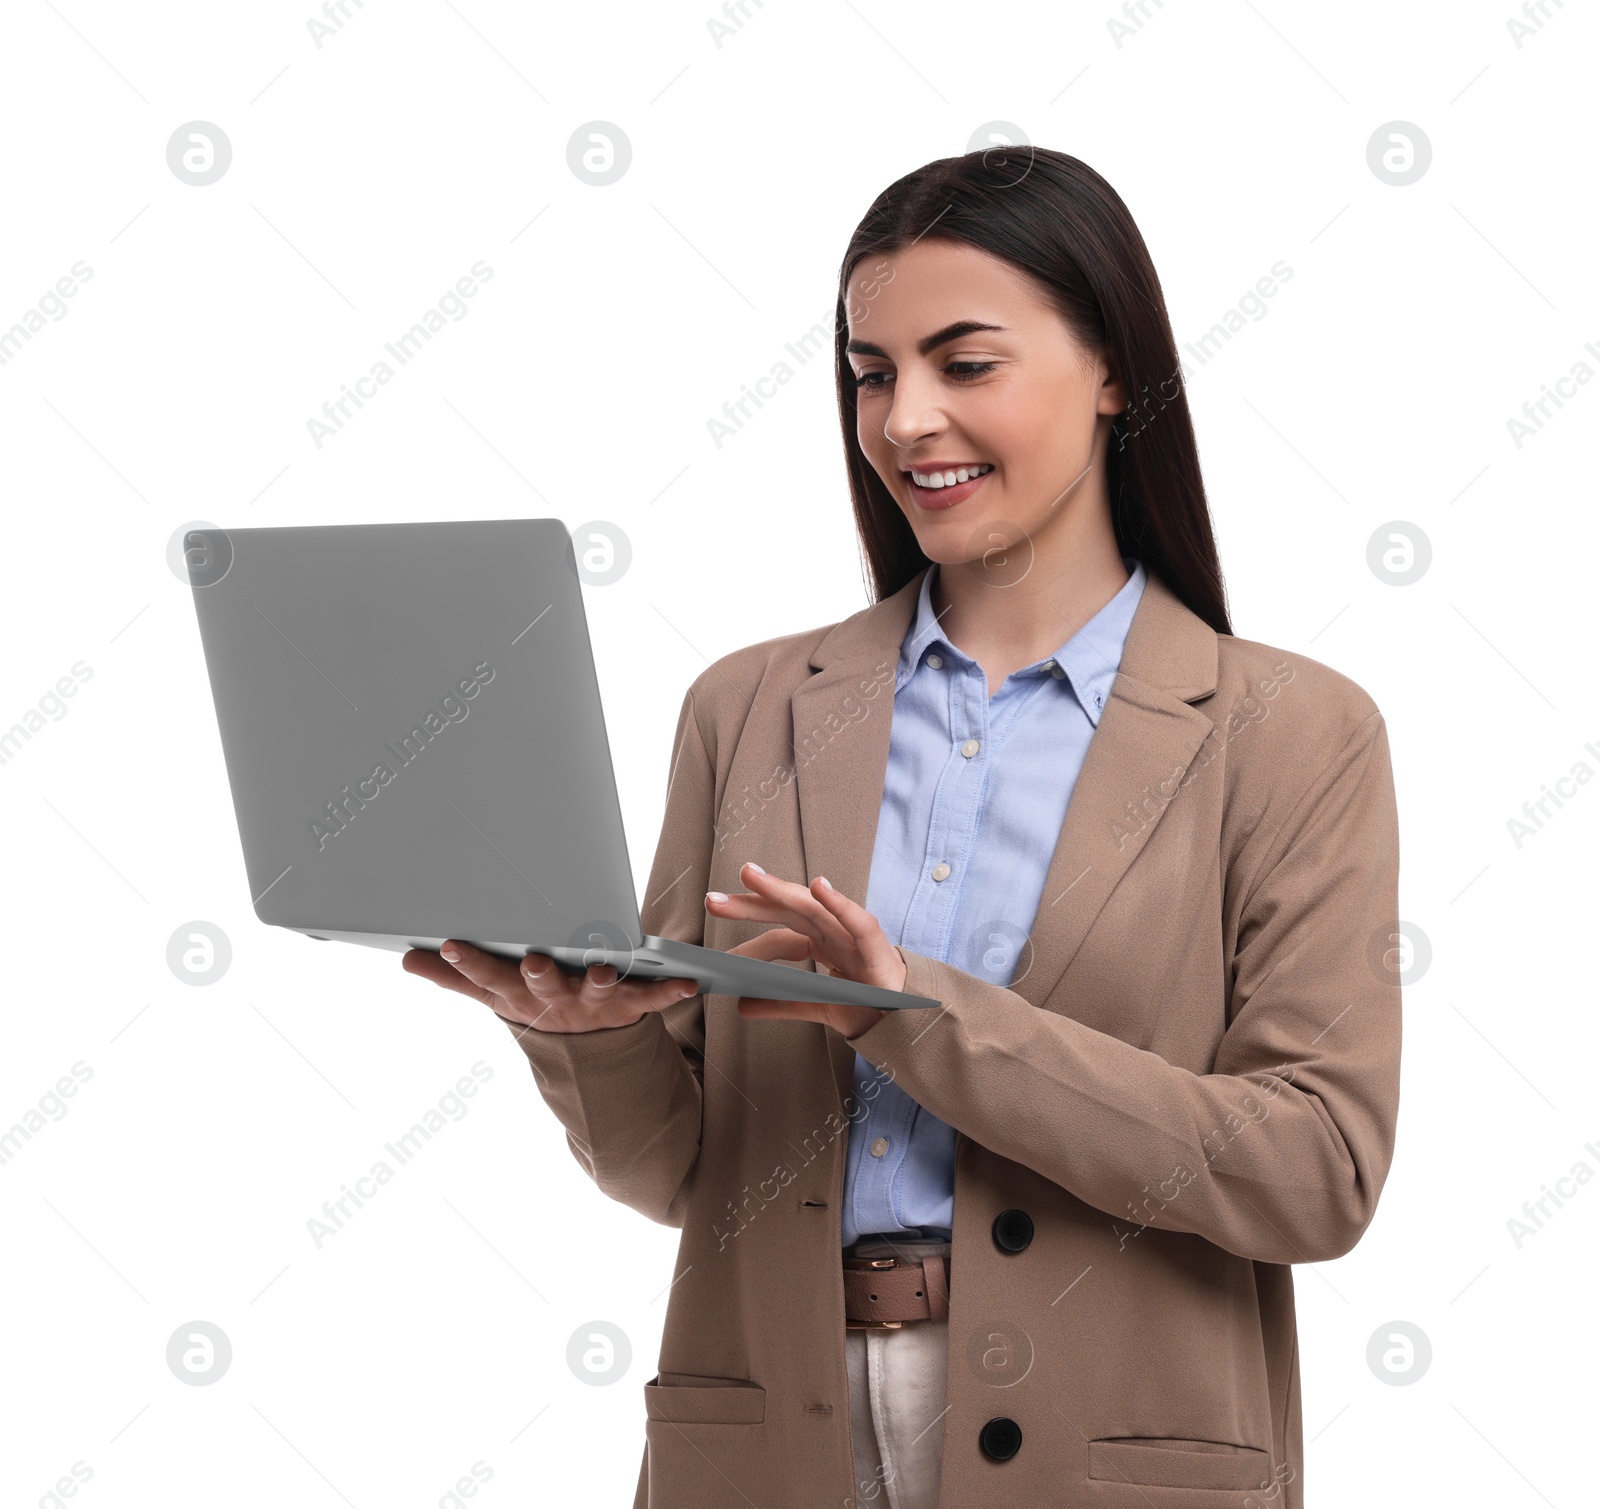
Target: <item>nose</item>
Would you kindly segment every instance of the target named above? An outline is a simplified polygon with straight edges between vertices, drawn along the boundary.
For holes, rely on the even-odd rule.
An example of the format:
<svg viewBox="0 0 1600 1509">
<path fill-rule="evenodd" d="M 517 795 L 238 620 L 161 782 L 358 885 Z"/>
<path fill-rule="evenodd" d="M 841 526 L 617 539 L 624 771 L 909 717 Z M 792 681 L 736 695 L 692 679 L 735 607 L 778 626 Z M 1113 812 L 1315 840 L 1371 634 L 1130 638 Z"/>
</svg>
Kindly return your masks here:
<svg viewBox="0 0 1600 1509">
<path fill-rule="evenodd" d="M 936 384 L 930 375 L 925 377 L 916 371 L 896 373 L 889 412 L 884 429 L 885 438 L 898 448 L 904 450 L 943 432 L 948 425 L 940 403 Z"/>
</svg>

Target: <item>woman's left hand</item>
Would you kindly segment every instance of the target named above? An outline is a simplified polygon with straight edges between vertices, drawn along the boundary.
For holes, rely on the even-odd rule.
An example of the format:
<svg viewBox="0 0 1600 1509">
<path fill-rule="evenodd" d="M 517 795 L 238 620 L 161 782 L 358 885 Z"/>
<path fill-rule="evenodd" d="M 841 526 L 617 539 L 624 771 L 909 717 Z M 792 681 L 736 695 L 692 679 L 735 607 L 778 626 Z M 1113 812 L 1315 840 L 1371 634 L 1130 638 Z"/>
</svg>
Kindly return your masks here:
<svg viewBox="0 0 1600 1509">
<path fill-rule="evenodd" d="M 818 876 L 807 886 L 776 879 L 749 862 L 739 872 L 750 893 L 731 896 L 708 891 L 705 908 L 714 915 L 731 919 L 768 921 L 781 924 L 727 951 L 764 960 L 814 960 L 819 972 L 897 991 L 903 990 L 908 967 L 898 948 L 889 942 L 876 918 Z M 756 1019 L 787 1019 L 820 1022 L 850 1039 L 864 1032 L 886 1013 L 875 1008 L 813 1002 L 740 997 L 737 1008 L 741 1017 Z"/>
</svg>

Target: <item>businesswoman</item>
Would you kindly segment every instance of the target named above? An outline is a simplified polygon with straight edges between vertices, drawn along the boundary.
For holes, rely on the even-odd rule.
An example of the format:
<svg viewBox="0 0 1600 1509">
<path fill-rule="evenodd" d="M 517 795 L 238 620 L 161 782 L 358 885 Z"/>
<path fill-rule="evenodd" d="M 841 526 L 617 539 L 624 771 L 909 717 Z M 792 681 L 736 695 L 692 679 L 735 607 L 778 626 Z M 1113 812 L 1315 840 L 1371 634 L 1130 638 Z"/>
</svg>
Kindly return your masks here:
<svg viewBox="0 0 1600 1509">
<path fill-rule="evenodd" d="M 1291 1266 L 1346 1254 L 1370 1222 L 1391 1161 L 1398 1101 L 1397 822 L 1385 720 L 1360 686 L 1321 663 L 1232 633 L 1179 363 L 1157 276 L 1126 205 L 1092 169 L 1059 152 L 1009 149 L 930 163 L 887 188 L 853 234 L 841 268 L 836 360 L 847 472 L 875 601 L 841 622 L 739 649 L 698 676 L 682 704 L 644 930 L 931 997 L 939 1006 L 895 1011 L 694 995 L 695 983 L 567 976 L 537 955 L 517 966 L 456 942 L 405 967 L 481 999 L 509 1022 L 580 1163 L 606 1194 L 682 1232 L 657 1373 L 649 1382 L 637 1509 L 771 1509 L 832 1504 L 1301 1505 L 1303 1440 Z"/>
</svg>

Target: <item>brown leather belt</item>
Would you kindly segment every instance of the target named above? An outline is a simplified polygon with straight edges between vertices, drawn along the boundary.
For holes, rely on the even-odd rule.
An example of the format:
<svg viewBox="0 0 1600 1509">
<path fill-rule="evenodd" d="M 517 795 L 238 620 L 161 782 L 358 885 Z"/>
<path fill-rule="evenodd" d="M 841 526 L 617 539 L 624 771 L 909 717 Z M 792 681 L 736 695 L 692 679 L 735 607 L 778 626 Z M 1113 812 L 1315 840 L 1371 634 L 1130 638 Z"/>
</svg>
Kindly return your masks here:
<svg viewBox="0 0 1600 1509">
<path fill-rule="evenodd" d="M 929 1253 L 918 1259 L 904 1259 L 888 1256 L 871 1258 L 843 1256 L 846 1327 L 872 1330 L 900 1328 L 906 1321 L 925 1319 L 948 1321 L 948 1269 L 944 1256 Z"/>
</svg>

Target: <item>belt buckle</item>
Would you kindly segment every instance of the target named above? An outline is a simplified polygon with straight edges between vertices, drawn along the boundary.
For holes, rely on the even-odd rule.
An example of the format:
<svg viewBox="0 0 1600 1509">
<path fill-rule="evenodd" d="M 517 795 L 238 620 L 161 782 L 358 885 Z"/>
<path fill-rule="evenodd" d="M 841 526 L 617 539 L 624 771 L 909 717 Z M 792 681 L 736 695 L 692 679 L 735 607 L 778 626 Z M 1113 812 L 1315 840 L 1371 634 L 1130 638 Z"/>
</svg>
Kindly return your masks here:
<svg viewBox="0 0 1600 1509">
<path fill-rule="evenodd" d="M 887 1270 L 901 1266 L 899 1259 L 893 1256 L 876 1258 L 850 1256 L 844 1259 L 844 1266 L 853 1271 Z M 878 1331 L 903 1328 L 905 1322 L 899 1321 L 866 1319 L 854 1320 L 847 1318 L 845 1324 L 847 1329 Z"/>
</svg>

